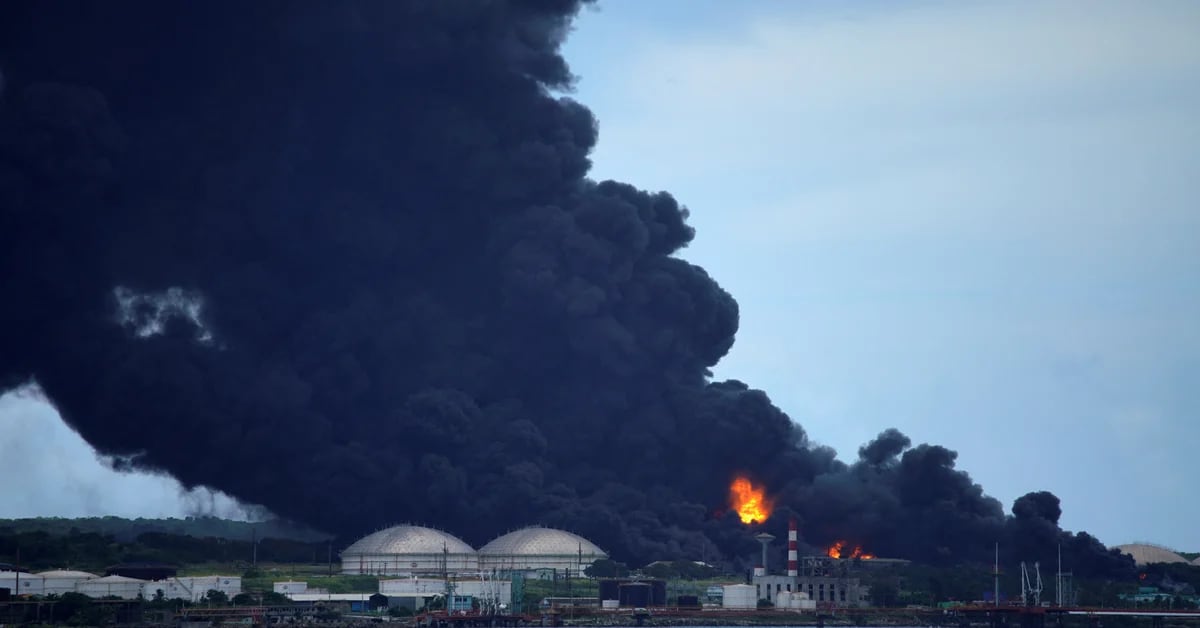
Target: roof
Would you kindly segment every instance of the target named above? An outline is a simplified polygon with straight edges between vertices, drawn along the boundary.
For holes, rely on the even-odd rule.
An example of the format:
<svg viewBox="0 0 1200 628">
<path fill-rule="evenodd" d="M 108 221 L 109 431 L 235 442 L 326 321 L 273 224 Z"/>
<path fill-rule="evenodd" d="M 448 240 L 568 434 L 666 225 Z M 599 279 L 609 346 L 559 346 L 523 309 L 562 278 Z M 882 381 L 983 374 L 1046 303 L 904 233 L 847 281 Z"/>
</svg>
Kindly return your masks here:
<svg viewBox="0 0 1200 628">
<path fill-rule="evenodd" d="M 424 527 L 411 525 L 399 525 L 375 532 L 360 539 L 343 551 L 341 555 L 386 554 L 474 554 L 475 550 L 466 542 L 446 532 Z"/>
<path fill-rule="evenodd" d="M 1177 553 L 1164 547 L 1142 543 L 1136 543 L 1117 546 L 1118 551 L 1133 557 L 1137 565 L 1142 565 L 1160 563 L 1187 563 L 1188 561 Z"/>
<path fill-rule="evenodd" d="M 368 601 L 370 597 L 377 594 L 369 593 L 294 593 L 286 596 L 291 600 L 299 602 L 330 601 Z"/>
<path fill-rule="evenodd" d="M 1198 557 L 1192 561 L 1191 562 L 1192 565 L 1200 566 L 1200 557 Z"/>
<path fill-rule="evenodd" d="M 92 580 L 89 582 L 100 583 L 144 583 L 148 581 L 117 575 L 109 575 Z"/>
<path fill-rule="evenodd" d="M 83 579 L 97 578 L 97 575 L 88 572 L 72 570 L 51 570 L 38 573 L 39 576 L 50 578 L 85 578 Z"/>
<path fill-rule="evenodd" d="M 547 556 L 580 555 L 591 557 L 608 557 L 604 551 L 588 540 L 578 535 L 561 530 L 534 526 L 514 531 L 501 536 L 488 543 L 479 550 L 479 554 L 513 556 Z"/>
<path fill-rule="evenodd" d="M 444 596 L 443 592 L 408 592 L 381 594 L 376 593 L 319 593 L 301 592 L 283 594 L 294 602 L 339 601 L 368 601 L 372 596 L 379 595 L 389 598 L 408 598 L 417 599 Z"/>
</svg>

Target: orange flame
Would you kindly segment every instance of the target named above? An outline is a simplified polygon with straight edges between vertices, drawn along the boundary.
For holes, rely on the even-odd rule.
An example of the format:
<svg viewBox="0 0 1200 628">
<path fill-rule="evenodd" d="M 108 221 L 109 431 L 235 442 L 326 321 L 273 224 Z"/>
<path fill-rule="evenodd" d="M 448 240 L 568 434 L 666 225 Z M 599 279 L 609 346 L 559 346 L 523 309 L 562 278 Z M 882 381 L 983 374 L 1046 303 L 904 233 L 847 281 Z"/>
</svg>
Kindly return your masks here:
<svg viewBox="0 0 1200 628">
<path fill-rule="evenodd" d="M 850 559 L 856 559 L 869 560 L 876 557 L 872 554 L 864 552 L 860 546 L 855 546 L 852 550 L 847 553 L 843 551 L 846 545 L 846 541 L 838 540 L 828 548 L 827 555 L 832 558 L 839 559 L 843 558 Z"/>
<path fill-rule="evenodd" d="M 762 523 L 769 517 L 773 508 L 773 502 L 765 496 L 765 487 L 755 488 L 748 478 L 737 476 L 730 485 L 730 505 L 738 514 L 743 523 L 748 524 L 755 522 Z"/>
</svg>

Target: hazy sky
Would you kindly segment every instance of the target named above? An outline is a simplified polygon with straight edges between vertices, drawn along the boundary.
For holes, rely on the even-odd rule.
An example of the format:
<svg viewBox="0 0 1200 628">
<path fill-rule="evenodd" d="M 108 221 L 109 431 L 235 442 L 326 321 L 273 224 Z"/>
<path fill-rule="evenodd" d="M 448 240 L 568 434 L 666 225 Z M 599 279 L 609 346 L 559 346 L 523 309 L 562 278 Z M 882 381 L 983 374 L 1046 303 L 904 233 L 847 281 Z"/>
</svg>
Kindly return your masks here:
<svg viewBox="0 0 1200 628">
<path fill-rule="evenodd" d="M 1110 545 L 1139 539 L 1198 550 L 1200 398 L 1200 2 L 826 2 L 614 1 L 584 15 L 566 51 L 580 82 L 577 95 L 601 120 L 595 174 L 671 192 L 690 208 L 698 239 L 684 256 L 706 268 L 740 302 L 741 326 L 736 345 L 716 373 L 761 387 L 813 437 L 852 459 L 858 446 L 886 427 L 959 451 L 959 465 L 1006 505 L 1028 490 L 1048 489 L 1063 499 L 1065 528 L 1090 530 Z"/>
<path fill-rule="evenodd" d="M 1063 499 L 1065 528 L 1090 530 L 1110 545 L 1140 539 L 1194 551 L 1200 548 L 1196 529 L 1200 375 L 1200 2 L 1175 2 L 818 2 L 691 0 L 612 0 L 582 16 L 565 52 L 580 80 L 576 94 L 601 120 L 594 175 L 670 191 L 689 207 L 699 236 L 684 256 L 706 268 L 741 304 L 741 329 L 734 350 L 716 371 L 763 389 L 817 440 L 852 460 L 858 446 L 886 427 L 959 451 L 959 465 L 1005 504 L 1028 490 L 1050 490 Z M 168 479 L 114 474 L 45 405 L 9 396 L 0 399 L 0 474 L 25 480 L 5 489 L 0 516 L 107 514 L 180 514 L 203 502 L 228 512 L 227 498 L 184 494 Z"/>
</svg>

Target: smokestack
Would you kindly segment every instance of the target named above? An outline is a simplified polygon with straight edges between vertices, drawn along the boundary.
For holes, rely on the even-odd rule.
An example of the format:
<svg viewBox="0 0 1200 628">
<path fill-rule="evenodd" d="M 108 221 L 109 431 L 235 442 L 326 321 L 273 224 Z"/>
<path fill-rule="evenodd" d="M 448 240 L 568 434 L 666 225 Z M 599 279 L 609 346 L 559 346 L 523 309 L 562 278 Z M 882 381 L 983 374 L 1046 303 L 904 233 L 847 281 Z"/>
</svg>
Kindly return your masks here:
<svg viewBox="0 0 1200 628">
<path fill-rule="evenodd" d="M 760 566 L 755 570 L 757 575 L 761 575 L 765 576 L 767 573 L 768 562 L 767 560 L 769 543 L 776 538 L 772 535 L 766 532 L 758 534 L 755 538 L 762 544 L 762 558 Z"/>
<path fill-rule="evenodd" d="M 789 521 L 788 540 L 787 571 L 787 577 L 798 577 L 798 540 L 797 521 L 793 516 Z"/>
</svg>

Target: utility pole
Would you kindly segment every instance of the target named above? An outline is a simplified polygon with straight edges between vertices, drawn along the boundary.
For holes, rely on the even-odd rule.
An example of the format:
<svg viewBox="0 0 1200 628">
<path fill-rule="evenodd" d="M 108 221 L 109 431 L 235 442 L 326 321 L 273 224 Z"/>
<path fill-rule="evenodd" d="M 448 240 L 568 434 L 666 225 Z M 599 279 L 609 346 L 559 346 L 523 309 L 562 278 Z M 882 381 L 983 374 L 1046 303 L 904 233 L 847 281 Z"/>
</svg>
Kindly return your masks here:
<svg viewBox="0 0 1200 628">
<path fill-rule="evenodd" d="M 1063 580 L 1061 546 L 1060 542 L 1057 547 L 1057 562 L 1056 585 L 1056 604 L 1059 608 L 1063 606 L 1063 592 L 1062 590 Z"/>
<path fill-rule="evenodd" d="M 999 592 L 999 577 L 1000 575 L 998 559 L 998 541 L 995 544 L 995 559 L 993 572 L 994 584 L 994 604 L 997 609 L 1000 605 Z"/>
</svg>

